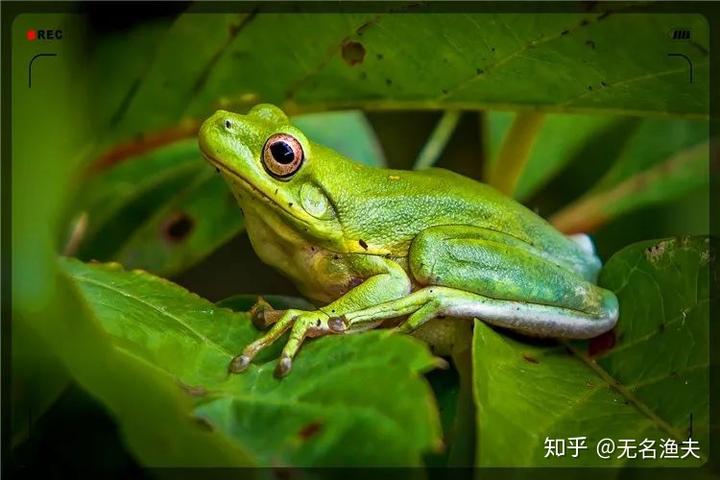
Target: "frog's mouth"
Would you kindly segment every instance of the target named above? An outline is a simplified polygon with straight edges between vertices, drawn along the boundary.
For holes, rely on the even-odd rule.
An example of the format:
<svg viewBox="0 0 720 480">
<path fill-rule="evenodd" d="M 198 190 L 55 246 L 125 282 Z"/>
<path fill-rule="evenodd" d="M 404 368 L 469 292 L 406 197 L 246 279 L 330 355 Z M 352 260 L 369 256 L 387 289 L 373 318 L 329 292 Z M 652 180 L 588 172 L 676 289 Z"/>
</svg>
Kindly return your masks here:
<svg viewBox="0 0 720 480">
<path fill-rule="evenodd" d="M 285 209 L 281 204 L 251 182 L 245 178 L 238 172 L 232 169 L 225 164 L 205 152 L 201 151 L 204 158 L 213 166 L 218 169 L 221 173 L 225 173 L 237 181 L 248 191 L 253 195 L 267 202 L 272 207 L 283 213 L 283 215 L 291 218 L 306 226 L 311 225 L 305 220 L 297 216 L 298 211 Z"/>
</svg>

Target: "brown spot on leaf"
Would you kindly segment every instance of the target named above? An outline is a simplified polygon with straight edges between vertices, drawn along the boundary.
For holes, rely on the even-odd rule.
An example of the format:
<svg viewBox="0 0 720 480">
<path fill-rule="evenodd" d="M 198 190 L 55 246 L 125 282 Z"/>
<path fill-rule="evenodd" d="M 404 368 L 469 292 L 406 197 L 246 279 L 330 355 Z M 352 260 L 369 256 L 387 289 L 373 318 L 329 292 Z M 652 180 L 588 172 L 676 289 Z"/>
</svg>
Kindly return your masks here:
<svg viewBox="0 0 720 480">
<path fill-rule="evenodd" d="M 299 430 L 298 434 L 303 440 L 307 440 L 312 437 L 318 434 L 322 429 L 323 425 L 318 421 L 314 421 L 304 426 Z"/>
<path fill-rule="evenodd" d="M 179 212 L 168 219 L 163 226 L 163 232 L 165 239 L 172 243 L 178 243 L 185 239 L 190 234 L 194 227 L 194 221 L 190 216 L 183 212 Z"/>
<path fill-rule="evenodd" d="M 607 332 L 591 339 L 588 344 L 588 354 L 590 357 L 594 357 L 611 349 L 615 346 L 616 340 L 615 330 L 611 330 Z"/>
<path fill-rule="evenodd" d="M 532 356 L 526 353 L 523 353 L 522 358 L 526 361 L 530 363 L 536 364 L 540 363 L 539 360 Z"/>
<path fill-rule="evenodd" d="M 361 43 L 353 41 L 346 41 L 342 46 L 341 50 L 342 58 L 348 65 L 353 66 L 363 62 L 365 55 L 365 48 Z"/>
</svg>

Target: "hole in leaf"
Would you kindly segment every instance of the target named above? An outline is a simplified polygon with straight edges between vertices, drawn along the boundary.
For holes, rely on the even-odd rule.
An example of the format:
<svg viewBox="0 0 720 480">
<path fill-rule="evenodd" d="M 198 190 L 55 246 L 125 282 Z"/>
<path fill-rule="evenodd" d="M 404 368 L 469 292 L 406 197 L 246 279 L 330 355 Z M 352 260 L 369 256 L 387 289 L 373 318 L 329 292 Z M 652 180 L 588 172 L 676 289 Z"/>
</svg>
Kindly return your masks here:
<svg viewBox="0 0 720 480">
<path fill-rule="evenodd" d="M 342 46 L 342 58 L 348 65 L 353 66 L 363 62 L 365 55 L 365 48 L 361 43 L 352 41 L 346 41 Z"/>
<path fill-rule="evenodd" d="M 193 219 L 183 212 L 181 212 L 170 218 L 166 223 L 163 230 L 166 239 L 174 244 L 182 241 L 190 234 L 194 227 L 194 223 Z"/>
</svg>

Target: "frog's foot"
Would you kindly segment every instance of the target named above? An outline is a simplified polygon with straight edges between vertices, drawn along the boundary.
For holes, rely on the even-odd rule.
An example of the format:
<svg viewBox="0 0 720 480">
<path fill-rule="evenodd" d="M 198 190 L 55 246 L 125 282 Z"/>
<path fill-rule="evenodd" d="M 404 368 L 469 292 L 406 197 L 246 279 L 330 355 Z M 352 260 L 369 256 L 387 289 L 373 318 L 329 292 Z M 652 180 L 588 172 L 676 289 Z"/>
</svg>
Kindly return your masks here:
<svg viewBox="0 0 720 480">
<path fill-rule="evenodd" d="M 273 326 L 266 334 L 245 347 L 242 353 L 232 359 L 228 369 L 230 373 L 240 373 L 247 369 L 255 356 L 263 349 L 272 344 L 285 333 L 288 328 L 292 327 L 289 339 L 282 352 L 275 371 L 276 376 L 282 377 L 288 374 L 292 367 L 292 360 L 305 339 L 332 333 L 342 333 L 346 328 L 345 323 L 338 317 L 330 317 L 321 311 L 306 311 L 290 309 L 283 311 L 274 311 L 281 313 Z"/>
<path fill-rule="evenodd" d="M 267 333 L 244 348 L 241 354 L 234 357 L 231 361 L 228 367 L 229 373 L 239 373 L 245 371 L 249 366 L 253 358 L 263 349 L 275 342 L 293 323 L 298 316 L 304 312 L 292 309 L 284 311 L 273 326 Z"/>
<path fill-rule="evenodd" d="M 343 317 L 330 317 L 326 314 L 320 311 L 314 311 L 297 318 L 291 330 L 289 339 L 282 351 L 275 372 L 276 377 L 280 378 L 286 376 L 290 371 L 292 367 L 292 362 L 299 349 L 306 338 L 312 338 L 328 334 L 344 333 L 347 329 L 347 323 Z"/>
</svg>

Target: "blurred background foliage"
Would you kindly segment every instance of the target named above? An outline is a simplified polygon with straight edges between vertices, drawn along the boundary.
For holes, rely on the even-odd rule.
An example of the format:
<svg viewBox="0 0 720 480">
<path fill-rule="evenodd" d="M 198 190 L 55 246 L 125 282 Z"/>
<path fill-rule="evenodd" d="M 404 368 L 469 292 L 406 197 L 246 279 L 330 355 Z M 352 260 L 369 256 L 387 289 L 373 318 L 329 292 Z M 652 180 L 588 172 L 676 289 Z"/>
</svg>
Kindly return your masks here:
<svg viewBox="0 0 720 480">
<path fill-rule="evenodd" d="M 277 307 L 298 293 L 288 280 L 259 262 L 244 234 L 242 214 L 221 178 L 200 157 L 194 136 L 201 120 L 217 108 L 243 112 L 260 101 L 280 105 L 309 137 L 368 165 L 410 168 L 434 164 L 492 184 L 549 219 L 563 232 L 590 232 L 603 261 L 634 241 L 709 233 L 708 28 L 702 16 L 629 13 L 630 5 L 590 6 L 582 13 L 554 15 L 432 13 L 422 4 L 392 5 L 366 13 L 278 13 L 271 7 L 226 14 L 197 13 L 194 4 L 157 16 L 92 14 L 82 26 L 77 17 L 56 17 L 87 36 L 75 49 L 77 59 L 47 100 L 69 114 L 65 126 L 49 123 L 44 131 L 53 133 L 42 146 L 32 142 L 30 119 L 19 119 L 17 143 L 33 147 L 13 157 L 13 296 L 18 321 L 13 332 L 15 462 L 23 465 L 43 456 L 69 472 L 87 460 L 88 448 L 103 454 L 92 462 L 138 474 L 137 463 L 322 465 L 336 463 L 459 465 L 513 464 L 503 443 L 476 440 L 502 436 L 514 426 L 481 420 L 498 406 L 482 396 L 484 386 L 499 392 L 496 400 L 512 393 L 519 366 L 509 361 L 504 378 L 482 369 L 483 361 L 545 355 L 551 346 L 500 336 L 490 328 L 477 325 L 455 356 L 452 370 L 435 371 L 420 345 L 382 339 L 389 352 L 408 350 L 409 365 L 373 379 L 395 386 L 402 377 L 418 402 L 416 419 L 403 416 L 413 405 L 384 412 L 382 392 L 365 392 L 364 402 L 376 411 L 330 419 L 321 449 L 286 439 L 315 424 L 312 407 L 301 399 L 288 410 L 264 410 L 260 404 L 293 397 L 293 388 L 253 393 L 253 415 L 235 413 L 247 393 L 242 380 L 212 379 L 212 365 L 225 365 L 224 354 L 208 353 L 167 329 L 154 331 L 167 317 L 151 323 L 148 311 L 119 306 L 124 298 L 138 298 L 214 337 L 202 315 L 224 316 L 228 353 L 256 335 L 245 314 L 256 294 L 269 295 Z M 688 278 L 707 279 L 706 243 L 696 240 L 668 246 L 682 273 L 658 267 L 643 253 L 655 243 L 630 248 L 602 278 L 616 289 L 633 274 L 622 270 L 624 262 L 645 262 L 662 298 L 676 295 L 678 313 L 698 312 L 691 340 L 707 345 L 707 290 L 687 291 L 677 287 Z M 553 373 L 578 380 L 568 395 L 577 394 L 587 374 L 579 360 L 593 361 L 585 344 L 556 364 Z M 662 382 L 646 406 L 665 420 L 665 432 L 680 432 L 685 413 L 660 411 L 670 387 Z M 683 408 L 694 408 L 698 425 L 707 420 L 707 384 L 700 381 L 679 394 Z M 343 437 L 371 443 L 380 434 L 395 438 L 382 448 L 345 458 L 337 446 Z M 318 395 L 347 400 L 356 394 L 344 380 L 328 387 L 331 372 L 310 382 Z M 683 369 L 707 372 L 707 350 L 700 350 L 694 358 L 659 372 L 668 383 Z M 141 269 L 171 280 L 203 298 L 239 312 L 231 314 L 149 275 L 140 282 L 131 269 Z M 117 261 L 129 271 L 55 261 L 53 251 L 88 261 Z M 420 429 L 410 442 L 392 428 L 379 433 L 376 416 Z M 205 438 L 181 419 L 191 414 L 223 431 Z M 694 58 L 694 83 L 689 84 L 686 67 L 667 58 L 668 47 Z M 50 166 L 40 185 L 31 183 L 30 157 Z M 679 24 L 692 30 L 692 41 L 674 44 L 667 33 Z M 650 329 L 675 317 L 645 314 L 631 320 Z M 211 392 L 211 400 L 178 392 L 176 381 Z M 527 444 L 526 464 L 542 464 L 541 445 Z M 617 392 L 610 392 L 590 409 L 596 413 L 617 401 Z M 134 416 L 147 395 L 155 399 L 141 415 L 154 417 L 147 425 Z M 642 380 L 610 365 L 607 370 L 623 383 Z M 69 427 L 79 432 L 70 446 L 55 437 Z M 101 294 L 82 285 L 110 285 L 123 295 Z M 262 385 L 271 366 L 271 354 L 254 374 Z M 171 446 L 149 446 L 148 430 L 162 440 L 173 436 Z M 76 92 L 86 104 L 56 98 L 61 91 Z M 649 289 L 620 302 L 649 302 Z M 331 339 L 316 342 L 320 363 Z M 87 364 L 99 355 L 109 374 Z M 51 219 L 41 234 L 31 218 Z M 353 358 L 353 341 L 335 348 Z M 146 385 L 143 397 L 122 387 Z M 34 192 L 47 183 L 46 198 L 36 199 Z M 642 415 L 628 423 L 643 432 Z M 539 380 L 526 380 L 539 386 L 537 396 L 549 389 Z M 75 324 L 80 333 L 75 339 L 64 333 Z M 447 448 L 430 453 L 441 436 Z M 64 130 L 86 133 L 68 141 Z M 618 336 L 617 346 L 641 333 Z M 685 346 L 681 331 L 673 348 Z M 68 451 L 84 451 L 67 462 Z M 80 83 L 77 71 L 90 72 Z M 182 362 L 172 362 L 183 347 Z"/>
</svg>

